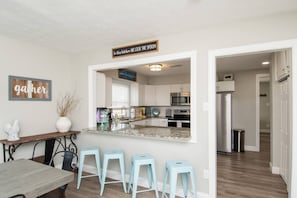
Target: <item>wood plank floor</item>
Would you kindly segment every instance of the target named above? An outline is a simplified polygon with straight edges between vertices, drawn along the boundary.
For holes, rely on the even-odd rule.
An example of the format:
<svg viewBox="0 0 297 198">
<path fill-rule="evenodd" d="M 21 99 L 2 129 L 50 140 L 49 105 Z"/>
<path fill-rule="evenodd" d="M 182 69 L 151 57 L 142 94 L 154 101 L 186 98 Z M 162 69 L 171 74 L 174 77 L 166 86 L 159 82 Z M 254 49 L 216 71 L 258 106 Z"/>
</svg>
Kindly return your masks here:
<svg viewBox="0 0 297 198">
<path fill-rule="evenodd" d="M 101 196 L 99 196 L 100 190 L 100 185 L 98 181 L 98 178 L 95 177 L 85 178 L 82 180 L 81 186 L 79 190 L 76 189 L 76 184 L 77 180 L 76 179 L 76 174 L 74 182 L 70 183 L 67 188 L 66 195 L 67 198 L 97 198 Z M 125 194 L 122 187 L 122 183 L 117 183 L 113 184 L 109 184 L 105 185 L 104 192 L 102 197 L 105 198 L 131 198 L 132 196 L 132 192 Z M 137 194 L 137 198 L 150 198 L 155 197 L 155 195 L 154 191 L 150 191 L 150 192 L 139 193 Z M 161 194 L 159 191 L 159 195 L 161 198 Z M 140 189 L 142 188 L 137 188 Z"/>
<path fill-rule="evenodd" d="M 270 152 L 270 135 L 266 133 L 261 133 L 260 142 L 261 140 L 260 152 L 250 152 L 234 153 L 231 155 L 226 155 L 218 154 L 217 159 L 217 197 L 220 198 L 287 198 L 288 196 L 285 183 L 279 175 L 273 175 L 270 170 L 269 166 Z"/>
</svg>

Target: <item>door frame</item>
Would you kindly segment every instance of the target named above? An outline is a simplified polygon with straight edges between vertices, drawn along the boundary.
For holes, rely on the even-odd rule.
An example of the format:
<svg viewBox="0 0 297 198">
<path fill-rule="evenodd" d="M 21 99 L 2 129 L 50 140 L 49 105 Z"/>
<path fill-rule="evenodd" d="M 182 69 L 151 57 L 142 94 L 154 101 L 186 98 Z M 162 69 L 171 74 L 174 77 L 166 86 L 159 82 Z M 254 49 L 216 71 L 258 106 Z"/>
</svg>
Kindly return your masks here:
<svg viewBox="0 0 297 198">
<path fill-rule="evenodd" d="M 260 93 L 260 83 L 263 82 L 269 82 L 270 80 L 270 75 L 266 73 L 264 74 L 256 74 L 256 149 L 255 149 L 258 153 L 260 150 L 260 101 L 259 97 Z M 270 117 L 272 116 L 270 115 L 269 115 Z"/>
<path fill-rule="evenodd" d="M 287 40 L 264 43 L 260 43 L 256 44 L 237 47 L 212 50 L 208 51 L 208 61 L 209 65 L 208 76 L 208 102 L 209 112 L 208 117 L 209 139 L 209 198 L 215 198 L 217 195 L 217 180 L 216 163 L 217 159 L 216 152 L 216 105 L 215 101 L 216 85 L 216 58 L 221 57 L 241 54 L 262 52 L 263 51 L 273 51 L 282 49 L 287 48 L 291 48 L 292 52 L 292 120 L 297 119 L 297 105 L 295 101 L 297 100 L 297 60 L 297 38 L 292 40 Z M 297 197 L 297 189 L 293 187 L 297 185 L 297 156 L 292 155 L 293 153 L 297 153 L 297 133 L 292 133 L 291 146 L 290 178 L 288 186 L 289 198 Z M 292 131 L 297 131 L 297 123 L 292 122 Z"/>
</svg>

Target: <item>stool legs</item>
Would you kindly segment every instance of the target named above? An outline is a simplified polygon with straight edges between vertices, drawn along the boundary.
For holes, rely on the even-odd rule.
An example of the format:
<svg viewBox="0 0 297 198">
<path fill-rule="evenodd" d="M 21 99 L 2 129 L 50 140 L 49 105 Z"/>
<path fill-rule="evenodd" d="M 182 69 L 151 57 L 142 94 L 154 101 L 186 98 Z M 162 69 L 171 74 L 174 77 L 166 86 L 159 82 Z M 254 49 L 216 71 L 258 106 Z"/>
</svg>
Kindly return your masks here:
<svg viewBox="0 0 297 198">
<path fill-rule="evenodd" d="M 104 190 L 106 175 L 108 163 L 108 160 L 104 160 L 103 167 L 102 177 L 101 182 L 101 187 L 100 196 L 102 196 Z"/>
<path fill-rule="evenodd" d="M 158 192 L 157 181 L 154 159 L 149 155 L 143 154 L 145 155 L 137 155 L 133 156 L 133 157 L 130 164 L 130 176 L 128 190 L 129 193 L 132 188 L 132 198 L 136 198 L 136 194 L 138 193 L 150 191 L 154 190 L 156 198 L 159 198 Z M 137 191 L 140 168 L 142 166 L 144 166 L 147 170 L 147 176 L 149 187 L 148 189 L 143 190 L 139 190 Z"/>
<path fill-rule="evenodd" d="M 100 163 L 99 152 L 98 155 L 95 155 L 96 164 L 97 168 L 97 173 L 99 182 L 101 185 L 102 180 L 101 179 L 101 167 Z"/>
<path fill-rule="evenodd" d="M 133 182 L 132 197 L 132 198 L 136 198 L 136 194 L 138 181 L 139 173 L 139 168 L 140 168 L 139 166 L 135 166 L 134 169 Z"/>
<path fill-rule="evenodd" d="M 101 182 L 101 172 L 100 161 L 100 157 L 99 148 L 95 147 L 87 147 L 89 148 L 85 148 L 81 149 L 80 153 L 79 162 L 78 178 L 77 181 L 77 189 L 81 188 L 80 187 L 82 177 L 83 178 L 91 177 L 96 176 L 98 176 L 99 182 L 100 184 Z M 97 174 L 83 176 L 82 174 L 84 163 L 85 156 L 89 156 L 87 155 L 94 155 L 96 164 L 97 172 Z"/>
<path fill-rule="evenodd" d="M 100 196 L 102 196 L 104 191 L 104 188 L 106 184 L 117 183 L 122 182 L 124 192 L 127 193 L 127 191 L 125 179 L 125 173 L 124 156 L 124 152 L 120 150 L 112 150 L 110 151 L 106 151 L 104 154 L 103 168 L 102 172 L 101 185 Z M 121 180 L 111 181 L 106 181 L 106 179 L 108 164 L 109 160 L 119 160 L 119 164 L 121 173 Z"/>
<path fill-rule="evenodd" d="M 197 193 L 195 185 L 195 180 L 194 175 L 192 170 L 190 171 L 191 179 L 191 183 L 192 187 L 193 195 L 194 198 L 197 198 Z"/>
<path fill-rule="evenodd" d="M 165 169 L 165 173 L 164 176 L 163 185 L 162 198 L 164 198 L 165 197 L 166 189 L 168 175 L 168 171 L 166 167 Z"/>
<path fill-rule="evenodd" d="M 189 175 L 191 178 L 191 182 L 193 197 L 197 198 L 197 195 L 195 185 L 195 180 L 192 166 L 187 161 L 183 160 L 175 161 L 177 160 L 173 160 L 171 161 L 167 161 L 165 167 L 165 172 L 164 176 L 163 187 L 162 198 L 167 197 L 166 194 L 166 189 L 168 177 L 168 175 L 170 179 L 169 182 L 170 188 L 169 192 L 170 194 L 169 198 L 175 198 L 177 180 L 178 174 L 181 174 L 183 188 L 184 196 L 188 198 L 188 191 L 189 187 L 188 183 L 188 179 Z"/>
<path fill-rule="evenodd" d="M 156 176 L 155 164 L 152 164 L 151 167 L 152 174 L 155 187 L 155 194 L 156 198 L 159 198 L 158 191 L 157 177 Z"/>
<path fill-rule="evenodd" d="M 185 197 L 187 197 L 188 193 L 188 175 L 187 174 L 189 173 L 181 173 L 182 178 L 183 190 Z"/>
<path fill-rule="evenodd" d="M 125 169 L 124 160 L 122 156 L 120 160 L 119 158 L 120 168 L 121 174 L 123 186 L 124 192 L 127 193 L 126 183 L 125 176 Z"/>
<path fill-rule="evenodd" d="M 80 156 L 79 163 L 78 177 L 77 182 L 77 189 L 81 188 L 80 187 L 81 181 L 82 171 L 83 167 L 84 159 L 85 156 L 83 155 L 84 156 Z"/>
<path fill-rule="evenodd" d="M 176 189 L 175 186 L 176 188 L 177 179 L 177 175 L 172 172 L 170 172 L 170 198 L 175 198 L 175 193 Z"/>
</svg>

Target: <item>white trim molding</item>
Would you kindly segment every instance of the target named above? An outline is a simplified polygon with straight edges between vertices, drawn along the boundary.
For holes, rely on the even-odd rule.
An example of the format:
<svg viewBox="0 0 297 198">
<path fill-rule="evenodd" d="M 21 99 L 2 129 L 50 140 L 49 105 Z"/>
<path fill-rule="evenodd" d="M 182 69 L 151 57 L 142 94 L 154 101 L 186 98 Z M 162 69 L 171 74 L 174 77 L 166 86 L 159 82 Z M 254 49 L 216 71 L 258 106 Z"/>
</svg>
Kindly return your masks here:
<svg viewBox="0 0 297 198">
<path fill-rule="evenodd" d="M 244 147 L 245 151 L 259 152 L 259 150 L 257 146 L 253 146 L 245 145 Z"/>
<path fill-rule="evenodd" d="M 259 52 L 268 51 L 273 51 L 290 48 L 292 49 L 292 116 L 292 120 L 297 120 L 297 67 L 297 38 L 292 40 L 287 40 L 256 44 L 222 49 L 213 50 L 209 51 L 209 55 L 208 59 L 209 63 L 208 72 L 208 94 L 209 112 L 208 116 L 209 142 L 209 195 L 210 198 L 216 198 L 217 194 L 217 185 L 216 180 L 217 176 L 216 171 L 216 114 L 215 110 L 216 108 L 215 98 L 216 74 L 216 58 L 220 57 Z M 297 152 L 297 133 L 292 133 L 291 147 L 290 178 L 288 191 L 289 193 L 289 198 L 293 198 L 297 197 L 297 188 L 294 187 L 297 186 L 297 156 L 295 155 Z M 293 121 L 292 126 L 292 131 L 297 131 L 297 123 Z"/>
<path fill-rule="evenodd" d="M 270 169 L 272 173 L 273 174 L 280 175 L 280 168 L 272 165 L 271 161 L 269 164 L 270 165 Z"/>
<path fill-rule="evenodd" d="M 148 57 L 123 61 L 107 63 L 98 65 L 92 65 L 88 66 L 88 94 L 89 98 L 88 111 L 88 127 L 92 128 L 96 126 L 96 93 L 96 72 L 101 70 L 112 69 L 116 69 L 126 67 L 126 68 L 138 65 L 143 65 L 156 62 L 166 62 L 164 61 L 183 59 L 189 58 L 191 63 L 191 85 L 197 85 L 197 79 L 196 77 L 197 73 L 197 51 L 187 51 L 183 52 L 165 55 L 156 56 L 152 57 Z M 195 90 L 195 86 L 191 86 L 191 120 L 197 120 L 197 91 Z M 197 143 L 197 122 L 191 122 L 191 140 L 188 142 Z"/>
<path fill-rule="evenodd" d="M 259 99 L 260 91 L 260 83 L 263 82 L 269 82 L 270 80 L 269 73 L 265 73 L 267 74 L 256 74 L 256 99 L 255 97 L 256 105 L 256 121 L 255 119 L 256 127 L 256 149 L 255 151 L 259 152 L 260 150 L 260 97 Z"/>
</svg>

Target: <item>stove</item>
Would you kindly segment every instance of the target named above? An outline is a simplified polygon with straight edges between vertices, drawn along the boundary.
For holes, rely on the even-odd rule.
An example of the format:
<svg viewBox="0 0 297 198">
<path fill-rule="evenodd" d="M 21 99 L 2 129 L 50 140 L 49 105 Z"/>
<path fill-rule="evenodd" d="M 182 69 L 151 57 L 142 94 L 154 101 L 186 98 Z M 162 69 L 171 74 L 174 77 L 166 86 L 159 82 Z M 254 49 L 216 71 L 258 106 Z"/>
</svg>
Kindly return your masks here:
<svg viewBox="0 0 297 198">
<path fill-rule="evenodd" d="M 184 109 L 176 109 L 175 111 L 174 109 L 173 117 L 168 118 L 168 125 L 169 127 L 186 128 L 190 128 L 190 110 Z"/>
</svg>

